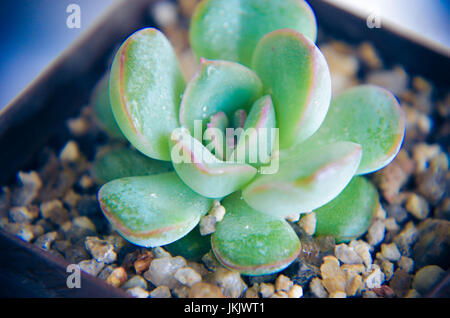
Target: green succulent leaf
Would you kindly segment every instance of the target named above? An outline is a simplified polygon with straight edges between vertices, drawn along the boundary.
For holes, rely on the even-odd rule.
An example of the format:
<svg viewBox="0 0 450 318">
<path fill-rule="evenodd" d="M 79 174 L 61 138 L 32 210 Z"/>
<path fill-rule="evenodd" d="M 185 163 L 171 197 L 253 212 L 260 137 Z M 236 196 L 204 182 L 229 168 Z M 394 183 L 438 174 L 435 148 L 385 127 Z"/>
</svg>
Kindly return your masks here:
<svg viewBox="0 0 450 318">
<path fill-rule="evenodd" d="M 249 182 L 255 175 L 257 170 L 253 167 L 244 163 L 229 162 L 221 161 L 210 152 L 196 139 L 190 135 L 188 131 L 180 128 L 174 131 L 171 136 L 171 157 L 175 170 L 182 180 L 192 189 L 203 196 L 211 198 L 221 198 L 241 188 Z"/>
<path fill-rule="evenodd" d="M 391 162 L 400 150 L 405 132 L 406 121 L 405 116 L 396 99 L 390 92 L 380 87 L 369 85 L 362 85 L 347 90 L 333 100 L 323 125 L 310 139 L 305 142 L 304 148 L 333 143 L 339 141 L 350 141 L 361 144 L 363 150 L 363 154 L 360 166 L 356 174 L 366 174 L 382 168 Z"/>
<path fill-rule="evenodd" d="M 117 138 L 121 139 L 125 139 L 114 117 L 111 107 L 109 96 L 109 88 L 108 84 L 109 78 L 109 72 L 102 77 L 102 78 L 97 84 L 94 89 L 93 93 L 91 97 L 91 104 L 93 105 L 95 116 L 99 124 L 99 126 L 111 136 Z"/>
<path fill-rule="evenodd" d="M 283 217 L 296 213 L 308 212 L 325 204 L 336 197 L 350 181 L 359 166 L 361 155 L 361 146 L 351 142 L 340 142 L 328 145 L 307 153 L 297 152 L 292 150 L 279 152 L 279 168 L 277 173 L 258 175 L 243 191 L 243 197 L 248 204 L 255 209 L 267 214 Z"/>
<path fill-rule="evenodd" d="M 281 29 L 268 34 L 258 43 L 253 56 L 252 69 L 259 75 L 264 87 L 264 94 L 271 94 L 275 108 L 280 136 L 280 149 L 285 149 L 308 138 L 320 127 L 327 113 L 331 97 L 331 80 L 327 63 L 323 55 L 314 43 L 301 34 L 289 29 Z"/>
<path fill-rule="evenodd" d="M 277 29 L 288 28 L 301 32 L 312 41 L 316 41 L 317 29 L 316 21 L 313 11 L 304 0 L 285 0 L 281 1 L 265 0 L 204 0 L 197 7 L 191 20 L 190 33 L 190 41 L 194 51 L 198 57 L 204 57 L 210 59 L 220 59 L 234 61 L 250 66 L 252 55 L 258 42 L 264 35 Z"/>
<path fill-rule="evenodd" d="M 226 208 L 226 213 L 224 219 L 216 225 L 216 230 L 213 234 L 211 240 L 213 251 L 217 259 L 225 266 L 233 270 L 236 270 L 246 275 L 261 275 L 268 274 L 279 271 L 288 266 L 299 254 L 301 245 L 297 235 L 292 228 L 285 220 L 272 216 L 261 213 L 253 209 L 240 197 L 240 193 L 236 192 L 223 200 L 222 205 Z"/>
<path fill-rule="evenodd" d="M 231 160 L 239 160 L 239 162 L 246 162 L 257 167 L 262 163 L 266 163 L 270 160 L 273 147 L 275 143 L 276 131 L 275 132 L 276 123 L 275 112 L 271 97 L 268 95 L 257 100 L 252 107 L 244 126 L 235 149 L 231 156 Z"/>
<path fill-rule="evenodd" d="M 231 119 L 235 111 L 239 109 L 244 109 L 248 111 L 253 102 L 261 95 L 262 89 L 261 81 L 253 71 L 237 63 L 226 61 L 213 61 L 202 59 L 199 71 L 190 81 L 183 96 L 180 108 L 180 124 L 189 129 L 192 134 L 194 133 L 194 126 L 196 120 L 204 121 L 219 112 L 224 112 Z"/>
<path fill-rule="evenodd" d="M 189 260 L 195 261 L 199 261 L 203 256 L 211 250 L 211 235 L 206 235 L 202 236 L 200 233 L 199 226 L 197 226 L 185 236 L 178 240 L 168 245 L 163 247 L 173 255 L 179 255 L 184 257 Z"/>
<path fill-rule="evenodd" d="M 174 242 L 187 234 L 198 224 L 200 217 L 208 212 L 212 205 L 213 201 L 196 194 L 179 179 L 175 172 L 166 173 L 148 176 L 130 177 L 117 179 L 107 183 L 100 188 L 98 195 L 98 199 L 101 209 L 108 220 L 124 238 L 137 245 L 149 247 L 161 246 Z"/>
<path fill-rule="evenodd" d="M 113 180 L 125 177 L 150 175 L 160 173 L 168 172 L 173 170 L 172 164 L 168 162 L 152 159 L 138 152 L 127 147 L 119 147 L 101 154 L 94 160 L 94 172 L 95 178 L 100 185 Z"/>
<path fill-rule="evenodd" d="M 331 235 L 335 237 L 336 242 L 346 242 L 357 238 L 366 232 L 370 224 L 374 214 L 379 204 L 378 194 L 372 183 L 363 177 L 354 177 L 345 189 L 334 199 L 325 205 L 315 211 L 317 220 L 315 235 L 319 236 L 324 235 Z"/>
<path fill-rule="evenodd" d="M 122 45 L 116 55 L 111 69 L 110 80 L 110 98 L 113 112 L 117 122 L 127 139 L 140 151 L 153 158 L 163 160 L 169 160 L 168 138 L 173 129 L 178 127 L 178 110 L 185 83 L 175 52 L 166 37 L 158 30 L 151 28 L 144 28 L 131 35 Z"/>
</svg>

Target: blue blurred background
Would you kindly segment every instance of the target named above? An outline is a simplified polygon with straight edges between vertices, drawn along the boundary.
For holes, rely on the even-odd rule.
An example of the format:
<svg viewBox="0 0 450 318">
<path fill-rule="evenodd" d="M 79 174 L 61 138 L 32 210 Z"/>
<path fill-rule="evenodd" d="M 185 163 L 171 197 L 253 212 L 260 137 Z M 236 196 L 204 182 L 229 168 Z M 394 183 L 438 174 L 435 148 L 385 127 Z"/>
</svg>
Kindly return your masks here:
<svg viewBox="0 0 450 318">
<path fill-rule="evenodd" d="M 98 15 L 114 2 L 114 0 L 2 0 L 0 14 L 0 30 L 2 30 L 2 49 L 0 53 L 0 110 L 7 104 L 28 84 L 63 50 L 83 32 L 94 20 Z M 327 0 L 334 3 L 365 14 L 364 11 L 376 9 L 381 15 L 382 20 L 427 38 L 431 42 L 447 49 L 450 47 L 450 0 Z M 67 6 L 73 3 L 79 5 L 81 9 L 81 29 L 71 29 L 67 27 L 66 20 L 69 14 L 66 10 Z"/>
</svg>

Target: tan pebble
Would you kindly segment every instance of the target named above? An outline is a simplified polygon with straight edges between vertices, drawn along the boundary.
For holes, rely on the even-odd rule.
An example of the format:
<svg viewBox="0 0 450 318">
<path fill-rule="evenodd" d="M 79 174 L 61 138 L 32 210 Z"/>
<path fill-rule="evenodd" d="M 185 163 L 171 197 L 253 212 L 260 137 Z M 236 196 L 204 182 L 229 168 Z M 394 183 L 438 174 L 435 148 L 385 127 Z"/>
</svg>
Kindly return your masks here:
<svg viewBox="0 0 450 318">
<path fill-rule="evenodd" d="M 76 136 L 80 136 L 84 135 L 88 132 L 89 126 L 89 124 L 87 120 L 83 117 L 77 117 L 79 118 L 70 119 L 67 121 L 67 125 L 72 135 Z"/>
<path fill-rule="evenodd" d="M 137 260 L 133 263 L 133 266 L 137 274 L 139 275 L 144 272 L 147 271 L 153 258 L 153 253 L 149 251 L 145 251 L 144 253 L 139 256 Z"/>
<path fill-rule="evenodd" d="M 401 256 L 401 254 L 396 244 L 395 243 L 387 244 L 383 243 L 381 246 L 381 253 L 384 258 L 391 261 L 396 261 L 400 260 Z"/>
<path fill-rule="evenodd" d="M 259 298 L 259 284 L 256 283 L 251 286 L 253 287 L 248 288 L 245 293 L 244 297 L 247 298 Z"/>
<path fill-rule="evenodd" d="M 332 256 L 325 256 L 323 259 L 323 263 L 320 268 L 322 278 L 324 279 L 336 276 L 340 274 L 341 273 L 340 269 L 340 265 L 339 261 L 336 257 Z"/>
<path fill-rule="evenodd" d="M 65 162 L 74 162 L 80 159 L 81 158 L 81 154 L 78 145 L 75 141 L 69 141 L 64 147 L 61 151 L 59 155 L 60 159 Z"/>
<path fill-rule="evenodd" d="M 275 288 L 273 284 L 263 282 L 263 283 L 260 284 L 260 292 L 262 297 L 264 298 L 268 298 L 272 296 L 275 292 Z"/>
<path fill-rule="evenodd" d="M 362 274 L 365 272 L 365 268 L 363 264 L 344 264 L 341 266 L 341 270 L 348 276 L 352 276 Z"/>
<path fill-rule="evenodd" d="M 291 298 L 301 298 L 303 295 L 303 288 L 300 286 L 295 284 L 295 285 L 291 286 L 293 287 L 288 291 L 288 297 Z"/>
<path fill-rule="evenodd" d="M 375 292 L 370 290 L 366 290 L 365 292 L 364 290 L 363 297 L 364 298 L 378 298 L 378 296 Z"/>
<path fill-rule="evenodd" d="M 383 221 L 379 220 L 377 220 L 369 227 L 367 235 L 367 239 L 369 244 L 373 246 L 375 246 L 382 242 L 384 238 L 385 234 L 385 225 Z"/>
<path fill-rule="evenodd" d="M 177 286 L 179 287 L 175 287 L 172 291 L 173 295 L 178 298 L 187 298 L 189 297 L 189 293 L 190 289 L 188 286 Z"/>
<path fill-rule="evenodd" d="M 340 291 L 341 292 L 345 292 L 345 288 L 346 282 L 345 276 L 342 274 L 340 274 L 333 277 L 327 278 L 322 280 L 322 282 L 324 286 L 328 292 L 330 294 L 334 292 Z"/>
<path fill-rule="evenodd" d="M 216 221 L 217 222 L 218 222 L 222 221 L 224 217 L 226 212 L 225 208 L 221 205 L 217 205 L 219 206 L 214 206 L 210 213 L 211 215 L 215 217 Z"/>
<path fill-rule="evenodd" d="M 337 291 L 333 292 L 329 294 L 329 298 L 346 298 L 347 296 L 345 292 L 343 291 Z"/>
<path fill-rule="evenodd" d="M 295 214 L 291 214 L 287 216 L 286 217 L 285 219 L 290 222 L 295 222 L 299 221 L 300 217 L 300 213 L 293 213 Z"/>
<path fill-rule="evenodd" d="M 220 289 L 218 286 L 203 282 L 201 282 L 196 284 L 190 289 L 189 294 L 189 298 L 225 298 Z"/>
<path fill-rule="evenodd" d="M 359 46 L 358 51 L 361 58 L 370 68 L 375 69 L 382 67 L 382 62 L 377 53 L 374 47 L 371 43 L 367 42 L 364 42 Z"/>
<path fill-rule="evenodd" d="M 429 212 L 429 207 L 427 201 L 422 197 L 414 193 L 412 193 L 409 197 L 406 203 L 405 207 L 407 211 L 420 220 L 424 219 L 428 216 Z"/>
<path fill-rule="evenodd" d="M 380 261 L 379 265 L 381 269 L 385 275 L 385 280 L 388 281 L 391 279 L 394 273 L 394 264 L 388 260 L 383 259 L 383 260 Z"/>
<path fill-rule="evenodd" d="M 347 296 L 352 296 L 356 295 L 361 288 L 362 286 L 362 277 L 359 275 L 353 275 L 346 281 L 345 290 Z"/>
<path fill-rule="evenodd" d="M 229 270 L 223 267 L 219 267 L 214 274 L 214 282 L 220 287 L 223 294 L 228 297 L 235 298 L 241 297 L 247 288 L 247 286 L 244 281 L 243 281 L 239 272 Z"/>
<path fill-rule="evenodd" d="M 12 222 L 17 223 L 30 223 L 39 216 L 39 209 L 35 206 L 25 207 L 27 206 L 24 206 L 20 207 L 12 207 L 9 211 L 9 217 Z"/>
<path fill-rule="evenodd" d="M 152 290 L 149 295 L 150 295 L 151 298 L 172 298 L 172 296 L 170 290 L 167 286 L 161 285 Z"/>
<path fill-rule="evenodd" d="M 316 214 L 313 212 L 309 213 L 308 213 L 302 216 L 299 222 L 300 228 L 301 226 L 308 235 L 312 235 L 315 233 L 316 229 L 316 225 L 317 221 Z"/>
<path fill-rule="evenodd" d="M 389 217 L 391 218 L 387 218 L 384 222 L 386 229 L 389 232 L 393 232 L 395 233 L 399 231 L 400 230 L 400 226 L 397 223 L 394 217 Z"/>
<path fill-rule="evenodd" d="M 373 264 L 372 268 L 368 273 L 367 271 L 366 276 L 364 279 L 364 286 L 369 289 L 375 288 L 379 288 L 385 280 L 385 276 L 378 265 L 374 264 Z"/>
<path fill-rule="evenodd" d="M 69 189 L 65 195 L 63 199 L 63 202 L 72 207 L 75 207 L 77 203 L 81 200 L 81 196 L 72 189 Z"/>
<path fill-rule="evenodd" d="M 282 274 L 280 274 L 277 278 L 275 282 L 275 290 L 278 291 L 288 291 L 292 288 L 293 284 L 293 282 L 286 276 Z"/>
<path fill-rule="evenodd" d="M 289 298 L 287 293 L 284 291 L 279 291 L 275 293 L 269 298 Z"/>
<path fill-rule="evenodd" d="M 345 264 L 357 264 L 362 263 L 362 260 L 360 256 L 351 248 L 347 245 L 343 243 L 342 244 L 336 245 L 335 248 L 335 254 L 340 261 Z"/>
<path fill-rule="evenodd" d="M 85 189 L 87 189 L 93 186 L 94 185 L 94 181 L 93 180 L 90 176 L 86 175 L 84 175 L 80 178 L 79 182 L 80 186 Z"/>
<path fill-rule="evenodd" d="M 321 298 L 327 298 L 328 296 L 328 294 L 323 285 L 322 280 L 316 277 L 312 279 L 309 286 L 311 291 L 316 297 Z"/>
<path fill-rule="evenodd" d="M 349 246 L 359 255 L 363 262 L 366 267 L 370 266 L 372 263 L 372 257 L 370 252 L 371 246 L 366 242 L 361 240 L 355 241 L 354 240 L 350 242 Z"/>
<path fill-rule="evenodd" d="M 113 270 L 113 271 L 107 279 L 106 282 L 111 285 L 115 287 L 118 287 L 127 281 L 127 274 L 124 268 L 123 267 L 119 267 Z"/>
<path fill-rule="evenodd" d="M 411 258 L 404 256 L 402 256 L 398 262 L 397 264 L 400 269 L 402 269 L 408 273 L 412 273 L 414 269 L 414 260 Z"/>
<path fill-rule="evenodd" d="M 207 235 L 215 232 L 215 228 L 216 222 L 217 222 L 215 217 L 211 215 L 206 215 L 201 218 L 199 226 L 200 226 L 200 231 L 201 235 Z"/>
<path fill-rule="evenodd" d="M 152 10 L 153 18 L 155 19 L 156 23 L 162 27 L 168 27 L 176 24 L 177 20 L 177 10 L 176 5 L 170 2 L 162 1 L 164 2 L 157 2 L 153 7 L 152 5 Z"/>
<path fill-rule="evenodd" d="M 426 80 L 423 77 L 419 76 L 415 76 L 412 81 L 412 86 L 418 91 L 424 93 L 430 93 L 432 89 L 432 85 Z"/>
<path fill-rule="evenodd" d="M 387 213 L 385 209 L 384 209 L 380 203 L 378 203 L 377 206 L 377 208 L 375 212 L 374 217 L 377 219 L 382 220 L 386 219 Z"/>
</svg>

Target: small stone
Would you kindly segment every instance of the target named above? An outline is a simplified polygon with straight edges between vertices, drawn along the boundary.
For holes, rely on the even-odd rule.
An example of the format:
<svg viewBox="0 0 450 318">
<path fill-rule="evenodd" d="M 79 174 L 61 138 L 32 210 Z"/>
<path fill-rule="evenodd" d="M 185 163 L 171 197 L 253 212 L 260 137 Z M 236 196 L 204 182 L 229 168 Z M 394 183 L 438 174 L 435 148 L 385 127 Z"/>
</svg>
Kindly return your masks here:
<svg viewBox="0 0 450 318">
<path fill-rule="evenodd" d="M 58 240 L 58 239 L 54 241 L 52 245 L 53 249 L 54 249 L 59 252 L 65 254 L 65 252 L 70 245 L 71 247 L 71 245 L 70 241 L 66 240 Z"/>
<path fill-rule="evenodd" d="M 419 224 L 417 228 L 419 232 L 418 239 L 413 248 L 413 254 L 416 266 L 417 269 L 428 265 L 437 265 L 447 269 L 450 259 L 450 221 L 445 220 L 429 218 Z"/>
<path fill-rule="evenodd" d="M 316 277 L 317 278 L 313 278 L 310 283 L 310 289 L 313 294 L 314 295 L 319 298 L 327 298 L 328 296 L 328 294 L 324 287 L 322 283 L 322 280 Z"/>
<path fill-rule="evenodd" d="M 114 246 L 108 242 L 104 240 L 98 239 L 100 238 L 90 236 L 86 238 L 85 243 L 85 247 L 89 252 L 97 261 L 109 264 L 113 262 L 117 259 L 117 255 L 114 251 Z"/>
<path fill-rule="evenodd" d="M 330 278 L 322 279 L 322 283 L 325 288 L 330 295 L 337 292 L 345 292 L 346 281 L 345 277 L 343 273 L 340 274 Z"/>
<path fill-rule="evenodd" d="M 212 215 L 206 215 L 201 218 L 199 226 L 201 235 L 206 235 L 211 234 L 215 232 L 216 218 Z"/>
<path fill-rule="evenodd" d="M 177 8 L 174 3 L 163 1 L 159 2 L 158 2 L 153 6 L 152 7 L 152 15 L 158 25 L 162 27 L 168 27 L 176 24 L 177 20 Z"/>
<path fill-rule="evenodd" d="M 82 176 L 79 181 L 79 185 L 84 189 L 88 189 L 94 185 L 94 183 L 93 179 L 89 176 L 85 174 L 85 175 Z"/>
<path fill-rule="evenodd" d="M 182 267 L 184 268 L 180 268 L 175 272 L 174 277 L 182 284 L 191 287 L 195 284 L 201 281 L 202 279 L 201 275 L 196 272 L 195 270 L 189 267 Z"/>
<path fill-rule="evenodd" d="M 385 234 L 385 225 L 383 221 L 379 220 L 376 220 L 370 227 L 367 234 L 367 239 L 369 244 L 373 246 L 375 246 L 382 242 L 384 238 Z"/>
<path fill-rule="evenodd" d="M 299 222 L 300 227 L 303 228 L 303 229 L 307 234 L 312 236 L 315 233 L 316 229 L 316 225 L 317 221 L 316 214 L 313 212 L 309 213 L 308 213 L 302 216 Z"/>
<path fill-rule="evenodd" d="M 400 228 L 395 219 L 396 218 L 391 217 L 389 218 L 388 218 L 384 221 L 385 227 L 387 231 L 393 233 L 397 233 L 400 229 Z"/>
<path fill-rule="evenodd" d="M 374 216 L 377 219 L 381 220 L 385 220 L 387 216 L 387 212 L 386 211 L 382 206 L 381 204 L 378 204 Z"/>
<path fill-rule="evenodd" d="M 145 290 L 149 287 L 148 286 L 147 282 L 143 277 L 139 275 L 135 275 L 126 281 L 121 287 L 122 288 L 126 290 L 131 289 L 129 288 L 139 287 Z"/>
<path fill-rule="evenodd" d="M 439 219 L 443 219 L 449 221 L 450 221 L 450 198 L 445 198 L 441 203 L 434 211 L 434 217 Z"/>
<path fill-rule="evenodd" d="M 158 286 L 164 285 L 171 289 L 173 289 L 179 285 L 179 282 L 175 279 L 174 275 L 177 270 L 186 266 L 186 262 L 183 257 L 166 257 L 153 259 L 150 264 L 149 269 L 144 274 L 144 278 L 150 281 L 153 285 Z"/>
<path fill-rule="evenodd" d="M 288 292 L 292 287 L 293 286 L 293 282 L 286 276 L 282 274 L 280 274 L 277 278 L 275 282 L 275 290 L 278 291 L 284 291 Z"/>
<path fill-rule="evenodd" d="M 321 275 L 323 279 L 331 278 L 336 277 L 336 276 L 341 274 L 340 265 L 339 261 L 336 257 L 332 256 L 325 256 L 323 259 L 323 263 L 320 268 Z"/>
<path fill-rule="evenodd" d="M 374 47 L 371 43 L 367 42 L 363 42 L 358 48 L 358 52 L 363 62 L 365 62 L 370 68 L 375 69 L 381 68 L 383 64 L 376 51 Z"/>
<path fill-rule="evenodd" d="M 133 266 L 137 274 L 139 275 L 144 272 L 148 270 L 151 262 L 152 262 L 154 256 L 152 252 L 150 251 L 144 251 L 143 253 L 139 255 L 135 262 L 134 261 Z"/>
<path fill-rule="evenodd" d="M 99 278 L 106 281 L 108 278 L 117 267 L 117 265 L 113 265 L 115 264 L 111 265 L 106 265 L 97 276 Z"/>
<path fill-rule="evenodd" d="M 70 240 L 73 243 L 83 242 L 86 237 L 92 236 L 96 234 L 96 228 L 90 219 L 84 216 L 79 217 L 75 217 L 72 222 L 69 221 L 63 224 L 61 228 L 65 235 L 66 239 Z"/>
<path fill-rule="evenodd" d="M 388 206 L 387 210 L 389 218 L 393 218 L 395 219 L 397 223 L 402 223 L 406 221 L 408 217 L 408 213 L 407 212 L 401 205 L 397 204 L 392 204 Z"/>
<path fill-rule="evenodd" d="M 111 285 L 115 287 L 119 287 L 120 286 L 127 281 L 127 274 L 124 268 L 123 267 L 119 267 L 113 270 L 113 271 L 107 279 L 106 282 Z"/>
<path fill-rule="evenodd" d="M 390 243 L 392 244 L 382 244 L 381 247 L 381 253 L 384 258 L 391 261 L 396 261 L 400 260 L 401 256 L 401 254 L 397 247 L 398 246 L 394 243 Z"/>
<path fill-rule="evenodd" d="M 64 222 L 69 221 L 70 217 L 69 213 L 60 200 L 56 199 L 53 200 L 40 203 L 40 211 L 42 218 L 48 219 L 53 223 L 58 225 L 62 225 Z"/>
<path fill-rule="evenodd" d="M 81 154 L 78 145 L 75 141 L 69 141 L 63 148 L 59 154 L 59 158 L 64 162 L 75 162 L 81 158 Z"/>
<path fill-rule="evenodd" d="M 419 233 L 416 227 L 412 221 L 410 221 L 405 225 L 400 233 L 395 236 L 393 240 L 396 244 L 402 255 L 409 256 L 407 257 L 411 256 L 412 252 L 412 245 L 417 241 L 418 237 L 418 233 Z"/>
<path fill-rule="evenodd" d="M 346 294 L 344 291 L 337 291 L 333 292 L 329 294 L 329 298 L 346 298 L 347 295 Z"/>
<path fill-rule="evenodd" d="M 247 289 L 245 293 L 244 298 L 259 298 L 259 285 L 260 284 L 256 283 L 251 286 L 251 287 Z"/>
<path fill-rule="evenodd" d="M 353 249 L 358 255 L 362 260 L 365 266 L 368 267 L 372 264 L 372 257 L 370 251 L 371 246 L 366 242 L 361 240 L 352 240 L 349 245 L 349 247 Z"/>
<path fill-rule="evenodd" d="M 131 296 L 135 298 L 148 298 L 150 294 L 147 290 L 143 289 L 142 287 L 137 286 L 125 290 Z"/>
<path fill-rule="evenodd" d="M 291 214 L 285 217 L 286 220 L 293 223 L 299 221 L 300 217 L 301 214 L 299 213 L 293 213 L 295 214 Z"/>
<path fill-rule="evenodd" d="M 155 258 L 161 258 L 168 257 L 172 257 L 172 255 L 161 247 L 156 247 L 152 249 L 152 253 L 153 252 Z"/>
<path fill-rule="evenodd" d="M 181 286 L 174 288 L 172 291 L 173 296 L 177 298 L 188 298 L 189 296 L 190 288 L 186 286 Z"/>
<path fill-rule="evenodd" d="M 277 291 L 277 292 L 273 294 L 270 298 L 288 298 L 288 294 L 286 292 L 282 291 Z"/>
<path fill-rule="evenodd" d="M 413 280 L 412 287 L 416 290 L 422 295 L 425 295 L 432 290 L 432 288 L 438 284 L 444 278 L 446 273 L 441 267 L 434 265 L 429 265 L 420 269 L 415 275 Z"/>
<path fill-rule="evenodd" d="M 82 197 L 72 189 L 69 189 L 68 191 L 63 198 L 63 203 L 64 203 L 71 207 L 76 207 L 77 203 L 81 200 Z"/>
<path fill-rule="evenodd" d="M 270 298 L 275 292 L 275 287 L 273 284 L 269 283 L 261 283 L 260 286 L 260 293 L 263 298 Z"/>
<path fill-rule="evenodd" d="M 374 291 L 370 290 L 366 290 L 365 292 L 364 290 L 363 297 L 364 298 L 378 298 L 378 296 Z"/>
<path fill-rule="evenodd" d="M 428 215 L 429 213 L 429 209 L 427 201 L 422 197 L 413 193 L 409 196 L 409 197 L 406 203 L 406 210 L 409 212 L 418 219 L 421 220 L 425 219 Z"/>
<path fill-rule="evenodd" d="M 358 264 L 362 263 L 362 260 L 360 256 L 351 248 L 347 245 L 343 243 L 335 246 L 335 254 L 339 260 L 343 263 L 348 264 Z"/>
<path fill-rule="evenodd" d="M 388 281 L 391 279 L 394 273 L 394 264 L 391 262 L 387 260 L 384 259 L 379 262 L 379 265 L 381 269 L 385 275 L 385 280 Z"/>
<path fill-rule="evenodd" d="M 78 263 L 84 260 L 86 260 L 90 258 L 89 254 L 86 251 L 83 245 L 79 244 L 74 244 L 76 245 L 70 245 L 66 248 L 64 252 L 65 258 L 69 263 Z"/>
<path fill-rule="evenodd" d="M 153 298 L 172 298 L 172 296 L 169 287 L 162 285 L 157 287 L 150 292 L 150 297 Z"/>
<path fill-rule="evenodd" d="M 219 203 L 219 205 L 214 205 L 211 211 L 210 210 L 210 215 L 214 216 L 216 220 L 216 222 L 218 222 L 222 221 L 226 212 L 225 208 Z"/>
<path fill-rule="evenodd" d="M 365 268 L 363 264 L 343 264 L 341 267 L 341 269 L 347 277 L 351 277 L 356 275 L 360 275 L 364 273 L 365 273 Z"/>
<path fill-rule="evenodd" d="M 407 74 L 403 68 L 399 66 L 395 66 L 393 70 L 381 70 L 370 73 L 366 80 L 367 83 L 377 85 L 388 89 L 393 92 L 394 95 L 400 95 L 406 91 L 409 79 Z"/>
<path fill-rule="evenodd" d="M 50 250 L 52 243 L 56 240 L 58 236 L 58 232 L 54 231 L 53 232 L 49 232 L 38 237 L 34 243 L 34 245 L 35 245 L 45 250 Z"/>
<path fill-rule="evenodd" d="M 303 288 L 300 286 L 295 284 L 295 285 L 291 286 L 293 287 L 288 291 L 288 297 L 291 298 L 301 298 L 303 295 Z"/>
<path fill-rule="evenodd" d="M 412 277 L 408 273 L 401 269 L 397 269 L 394 273 L 394 274 L 389 283 L 389 286 L 394 292 L 397 297 L 405 297 L 411 288 Z"/>
<path fill-rule="evenodd" d="M 239 272 L 229 270 L 225 268 L 221 267 L 215 271 L 213 278 L 214 282 L 219 286 L 222 292 L 226 297 L 237 298 L 244 294 L 244 293 L 247 288 L 247 286 L 244 281 L 243 281 Z"/>
<path fill-rule="evenodd" d="M 205 267 L 211 271 L 215 272 L 220 266 L 212 251 L 207 252 L 202 258 L 203 265 L 207 266 Z"/>
<path fill-rule="evenodd" d="M 364 282 L 364 286 L 369 289 L 375 288 L 379 288 L 383 283 L 385 279 L 385 275 L 384 274 L 380 269 L 380 267 L 375 264 L 374 264 L 369 272 L 365 275 Z"/>
<path fill-rule="evenodd" d="M 404 256 L 402 256 L 398 262 L 397 264 L 399 268 L 403 270 L 408 273 L 412 273 L 414 269 L 414 260 L 411 258 Z"/>
<path fill-rule="evenodd" d="M 192 268 L 198 273 L 202 276 L 206 276 L 209 272 L 203 264 L 191 261 L 188 261 L 186 265 Z"/>
<path fill-rule="evenodd" d="M 39 216 L 39 209 L 35 206 L 25 207 L 27 206 L 23 206 L 21 207 L 14 207 L 9 210 L 9 218 L 12 222 L 17 223 L 30 223 Z"/>
<path fill-rule="evenodd" d="M 189 298 L 223 298 L 225 297 L 222 293 L 219 287 L 205 282 L 200 282 L 192 286 L 192 287 L 189 292 Z"/>
<path fill-rule="evenodd" d="M 13 206 L 26 206 L 32 203 L 38 196 L 39 192 L 42 187 L 42 182 L 40 177 L 38 173 L 34 171 L 28 173 L 20 171 L 18 174 L 18 179 L 20 186 L 13 191 L 10 198 L 10 204 Z"/>
<path fill-rule="evenodd" d="M 80 269 L 89 274 L 95 276 L 97 276 L 103 268 L 104 267 L 104 263 L 98 262 L 94 259 L 89 259 L 91 260 L 84 260 L 78 263 Z"/>
<path fill-rule="evenodd" d="M 306 289 L 312 279 L 319 276 L 320 272 L 319 268 L 316 266 L 305 262 L 301 262 L 297 271 L 297 273 L 295 273 L 294 279 L 295 283 L 301 286 L 302 286 L 302 288 Z"/>
<path fill-rule="evenodd" d="M 356 274 L 357 275 L 353 275 L 348 278 L 345 285 L 345 292 L 347 296 L 352 297 L 350 296 L 355 296 L 360 290 L 362 285 L 362 281 L 363 281 L 361 276 Z"/>
<path fill-rule="evenodd" d="M 379 288 L 373 288 L 372 291 L 376 293 L 378 297 L 386 298 L 390 298 L 394 297 L 395 293 L 394 292 L 390 287 L 386 285 L 383 285 Z"/>
<path fill-rule="evenodd" d="M 85 135 L 88 132 L 89 128 L 89 124 L 87 120 L 83 117 L 80 117 L 76 118 L 70 119 L 67 121 L 67 125 L 72 135 L 77 137 Z"/>
</svg>

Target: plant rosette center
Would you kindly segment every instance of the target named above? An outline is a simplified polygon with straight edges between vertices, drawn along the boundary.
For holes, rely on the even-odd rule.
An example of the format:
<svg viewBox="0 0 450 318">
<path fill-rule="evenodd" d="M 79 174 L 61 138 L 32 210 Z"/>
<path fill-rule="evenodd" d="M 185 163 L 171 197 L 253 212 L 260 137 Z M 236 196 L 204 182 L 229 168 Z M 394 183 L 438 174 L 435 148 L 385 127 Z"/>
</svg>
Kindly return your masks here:
<svg viewBox="0 0 450 318">
<path fill-rule="evenodd" d="M 405 130 L 405 118 L 396 98 L 389 91 L 377 86 L 363 85 L 352 88 L 332 99 L 330 72 L 325 58 L 315 43 L 317 31 L 315 16 L 307 2 L 295 0 L 278 1 L 242 0 L 206 0 L 199 3 L 191 22 L 190 39 L 193 50 L 200 62 L 197 73 L 185 83 L 175 51 L 164 34 L 153 28 L 144 28 L 129 36 L 117 52 L 108 76 L 99 86 L 93 98 L 99 121 L 112 136 L 122 135 L 136 150 L 124 149 L 104 154 L 95 164 L 100 179 L 106 182 L 97 193 L 101 209 L 120 234 L 132 243 L 143 246 L 164 246 L 196 258 L 211 248 L 218 260 L 225 266 L 247 275 L 261 275 L 280 271 L 294 261 L 300 250 L 301 242 L 285 218 L 293 214 L 316 211 L 320 235 L 332 235 L 339 241 L 352 240 L 366 231 L 378 203 L 377 190 L 362 175 L 379 170 L 391 162 L 401 148 Z M 226 212 L 212 235 L 199 235 L 198 224 L 218 199 Z"/>
</svg>

